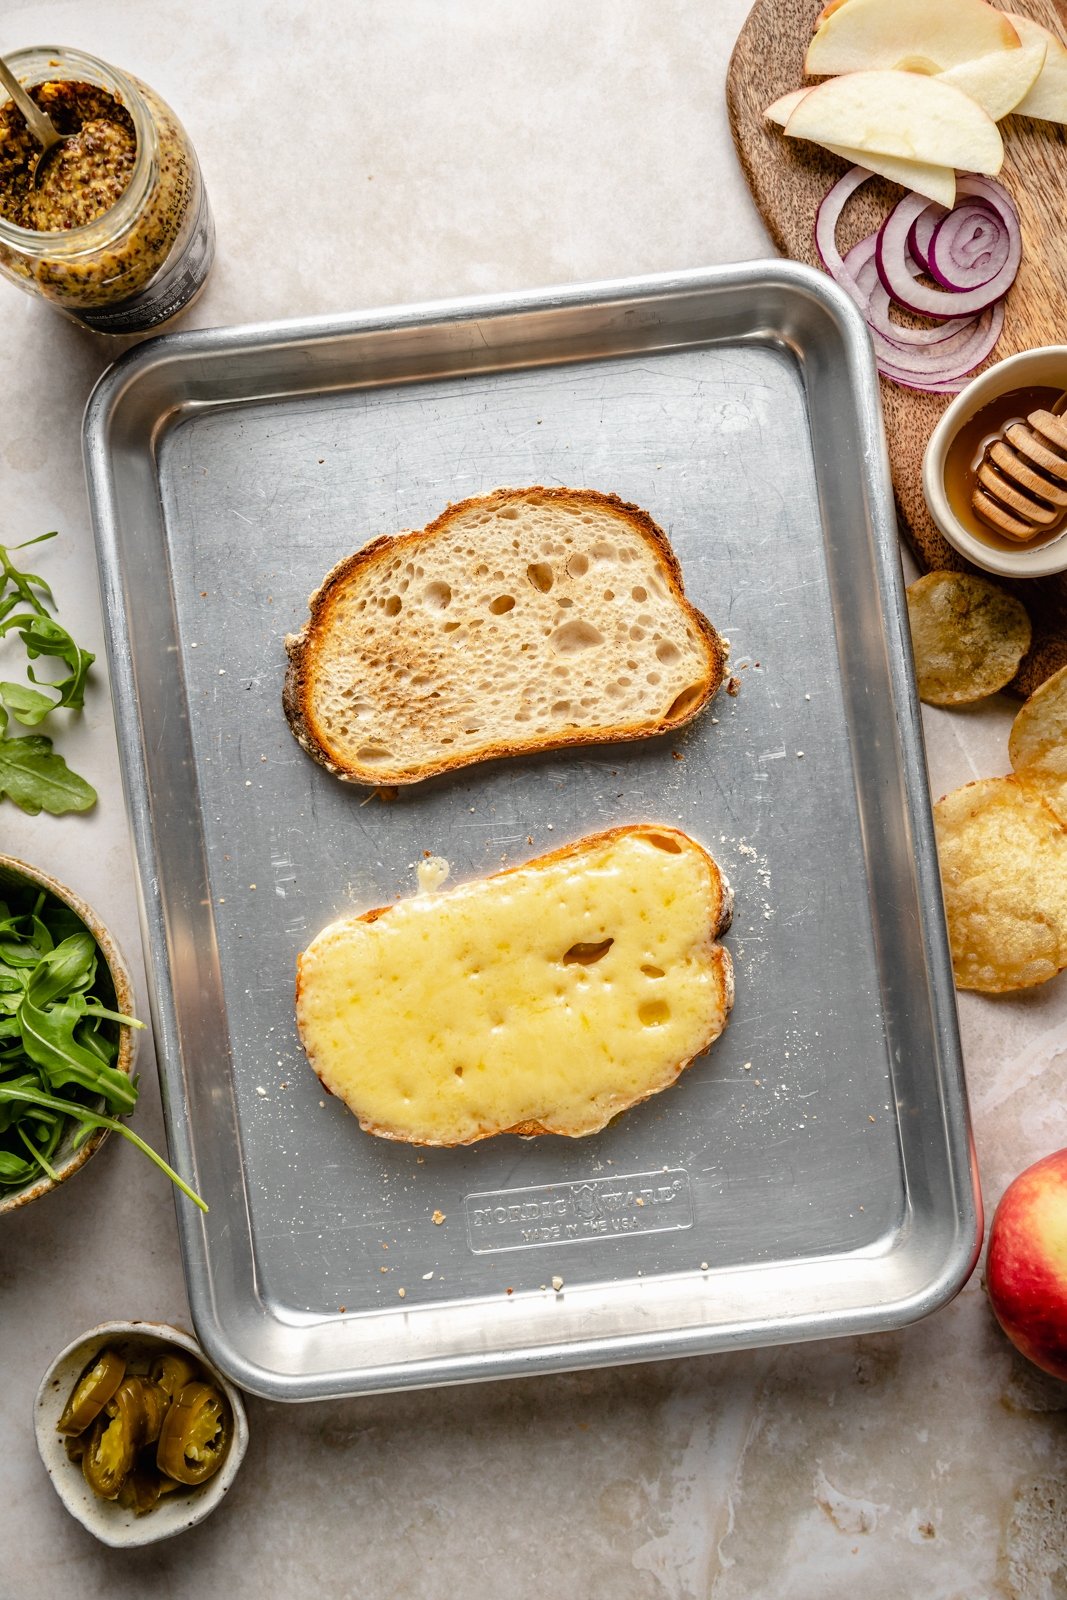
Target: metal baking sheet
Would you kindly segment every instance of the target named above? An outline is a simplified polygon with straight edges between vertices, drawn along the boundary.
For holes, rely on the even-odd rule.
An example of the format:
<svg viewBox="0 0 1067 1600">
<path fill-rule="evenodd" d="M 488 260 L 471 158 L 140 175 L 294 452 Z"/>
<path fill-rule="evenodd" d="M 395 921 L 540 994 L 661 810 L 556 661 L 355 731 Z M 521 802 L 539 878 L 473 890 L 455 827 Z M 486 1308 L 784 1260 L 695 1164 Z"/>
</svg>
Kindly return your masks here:
<svg viewBox="0 0 1067 1600">
<path fill-rule="evenodd" d="M 171 1151 L 211 1204 L 206 1219 L 181 1202 L 180 1231 L 193 1317 L 207 1353 L 243 1387 L 273 1398 L 300 1399 L 607 1364 L 899 1326 L 947 1301 L 974 1266 L 981 1228 L 876 380 L 861 318 L 826 278 L 794 263 L 755 265 L 331 319 L 169 335 L 128 352 L 102 379 L 87 409 L 85 444 L 116 708 L 139 871 L 154 1021 Z M 582 833 L 630 820 L 678 823 L 711 847 L 735 886 L 736 1007 L 725 1036 L 672 1087 L 587 1140 L 498 1138 L 467 1149 L 422 1151 L 369 1138 L 306 1067 L 292 1021 L 295 955 L 329 919 L 415 890 L 414 866 L 426 850 L 448 858 L 456 881 L 534 856 Z M 428 783 L 388 804 L 335 781 L 300 752 L 282 716 L 283 636 L 304 620 L 307 596 L 334 562 L 373 536 L 425 524 L 449 502 L 506 484 L 594 486 L 643 505 L 671 536 L 692 598 L 728 637 L 737 688 L 675 738 L 488 764 Z"/>
</svg>

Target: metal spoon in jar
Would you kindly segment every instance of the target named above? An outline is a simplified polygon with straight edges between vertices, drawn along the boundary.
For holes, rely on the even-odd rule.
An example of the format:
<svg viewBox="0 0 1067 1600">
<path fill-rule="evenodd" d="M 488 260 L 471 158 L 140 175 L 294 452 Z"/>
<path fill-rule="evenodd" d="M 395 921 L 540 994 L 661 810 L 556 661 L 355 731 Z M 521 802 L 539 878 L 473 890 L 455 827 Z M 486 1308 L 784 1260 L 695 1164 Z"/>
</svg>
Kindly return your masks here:
<svg viewBox="0 0 1067 1600">
<path fill-rule="evenodd" d="M 35 102 L 15 77 L 4 60 L 0 56 L 0 83 L 8 92 L 25 119 L 32 135 L 42 147 L 36 159 L 31 174 L 31 187 L 37 188 L 42 173 L 55 148 L 71 136 L 59 134 L 50 118 Z"/>
</svg>

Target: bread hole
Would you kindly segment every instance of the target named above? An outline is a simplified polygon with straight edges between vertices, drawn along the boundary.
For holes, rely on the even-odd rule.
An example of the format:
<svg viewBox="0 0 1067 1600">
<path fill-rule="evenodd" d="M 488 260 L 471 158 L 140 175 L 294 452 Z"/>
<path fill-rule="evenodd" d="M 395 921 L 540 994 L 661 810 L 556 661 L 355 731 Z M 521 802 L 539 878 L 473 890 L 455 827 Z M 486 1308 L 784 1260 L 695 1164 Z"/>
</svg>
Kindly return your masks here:
<svg viewBox="0 0 1067 1600">
<path fill-rule="evenodd" d="M 507 506 L 499 509 L 497 515 L 503 520 L 517 520 L 520 514 L 519 507 Z"/>
<path fill-rule="evenodd" d="M 553 703 L 550 709 L 550 714 L 555 717 L 565 716 L 571 710 L 571 703 L 569 699 L 561 699 Z"/>
<path fill-rule="evenodd" d="M 560 597 L 557 602 L 558 607 L 563 611 L 573 608 L 574 603 L 573 600 L 567 597 Z"/>
<path fill-rule="evenodd" d="M 412 683 L 412 687 L 425 687 L 431 680 L 430 675 L 423 672 L 414 676 Z"/>
<path fill-rule="evenodd" d="M 511 611 L 515 606 L 515 601 L 513 597 L 505 594 L 499 596 L 492 600 L 489 606 L 489 611 L 495 615 L 501 615 Z"/>
<path fill-rule="evenodd" d="M 678 855 L 682 853 L 683 847 L 677 838 L 669 834 L 663 834 L 655 832 L 645 832 L 644 837 L 649 844 L 667 853 Z"/>
<path fill-rule="evenodd" d="M 644 613 L 638 616 L 637 621 L 638 625 L 648 628 L 653 626 L 653 619 L 651 615 Z"/>
<path fill-rule="evenodd" d="M 665 972 L 663 968 L 650 964 L 646 964 L 641 966 L 640 970 L 642 974 L 652 979 L 658 979 L 665 977 Z"/>
<path fill-rule="evenodd" d="M 546 561 L 530 563 L 527 567 L 527 578 L 535 589 L 542 593 L 548 593 L 553 586 L 554 577 L 551 565 Z"/>
<path fill-rule="evenodd" d="M 646 589 L 640 586 L 636 586 L 631 591 L 631 595 L 634 601 L 641 603 L 645 602 L 648 597 Z"/>
<path fill-rule="evenodd" d="M 629 631 L 628 637 L 635 642 L 639 642 L 645 638 L 645 629 L 635 624 Z"/>
<path fill-rule="evenodd" d="M 581 578 L 588 572 L 590 563 L 587 556 L 577 552 L 569 558 L 566 570 L 571 578 Z"/>
<path fill-rule="evenodd" d="M 426 585 L 423 594 L 423 603 L 431 609 L 440 610 L 446 610 L 453 599 L 451 587 L 443 581 L 434 581 Z"/>
<path fill-rule="evenodd" d="M 614 943 L 614 939 L 610 937 L 598 942 L 576 942 L 563 955 L 563 965 L 577 964 L 587 967 L 599 962 Z"/>
<path fill-rule="evenodd" d="M 656 646 L 655 653 L 658 660 L 665 665 L 671 665 L 680 659 L 681 652 L 675 644 L 668 640 L 661 640 Z"/>
<path fill-rule="evenodd" d="M 631 686 L 633 681 L 631 677 L 623 675 L 616 680 L 619 686 L 626 687 Z"/>
<path fill-rule="evenodd" d="M 488 566 L 482 563 L 477 566 L 474 575 L 479 578 L 487 576 L 489 572 Z"/>
<path fill-rule="evenodd" d="M 384 605 L 384 610 L 387 616 L 393 617 L 399 614 L 402 608 L 402 601 L 399 595 L 393 594 L 386 599 Z"/>
<path fill-rule="evenodd" d="M 606 694 L 615 700 L 621 696 L 623 691 L 617 683 L 611 682 L 606 687 Z"/>
<path fill-rule="evenodd" d="M 452 633 L 456 631 L 461 627 L 461 623 L 457 621 L 451 621 L 443 624 L 442 629 L 443 633 Z"/>
<path fill-rule="evenodd" d="M 589 622 L 579 618 L 563 623 L 552 632 L 549 638 L 549 644 L 557 654 L 571 656 L 604 644 L 604 635 Z"/>
<path fill-rule="evenodd" d="M 445 735 L 441 737 L 440 742 L 443 745 L 452 745 L 454 742 L 454 737 Z"/>
<path fill-rule="evenodd" d="M 671 720 L 684 717 L 695 709 L 703 697 L 703 687 L 698 684 L 691 684 L 681 691 L 672 703 L 666 714 L 666 719 Z"/>
<path fill-rule="evenodd" d="M 646 675 L 646 681 L 649 685 L 658 686 L 661 681 L 661 674 L 657 672 L 651 672 Z"/>
<path fill-rule="evenodd" d="M 581 708 L 586 709 L 592 708 L 596 703 L 593 698 L 583 697 L 580 701 Z"/>
<path fill-rule="evenodd" d="M 390 759 L 392 754 L 389 749 L 379 744 L 366 744 L 359 747 L 356 752 L 356 759 L 367 764 L 373 764 Z"/>
<path fill-rule="evenodd" d="M 638 670 L 638 664 L 636 660 L 628 659 L 626 662 L 626 666 L 629 671 L 634 672 Z"/>
<path fill-rule="evenodd" d="M 670 1016 L 670 1008 L 667 1002 L 663 1000 L 643 1001 L 638 1009 L 638 1016 L 641 1023 L 646 1027 L 659 1026 L 667 1022 Z"/>
<path fill-rule="evenodd" d="M 610 602 L 614 600 L 615 596 L 614 591 L 608 589 L 604 591 L 603 598 L 606 602 Z"/>
<path fill-rule="evenodd" d="M 462 1079 L 465 1071 L 461 1065 L 456 1065 L 453 1070 L 455 1075 L 458 1079 Z"/>
<path fill-rule="evenodd" d="M 625 564 L 637 559 L 637 553 L 632 547 L 622 547 L 619 551 L 619 558 L 621 562 Z"/>
<path fill-rule="evenodd" d="M 503 583 L 505 580 L 505 574 L 501 571 L 496 571 L 493 575 L 494 582 L 499 583 Z"/>
<path fill-rule="evenodd" d="M 474 735 L 480 733 L 480 725 L 466 725 L 463 730 L 466 735 Z"/>
<path fill-rule="evenodd" d="M 594 559 L 612 561 L 616 559 L 616 551 L 613 545 L 603 540 L 598 540 L 591 548 L 590 553 Z"/>
</svg>

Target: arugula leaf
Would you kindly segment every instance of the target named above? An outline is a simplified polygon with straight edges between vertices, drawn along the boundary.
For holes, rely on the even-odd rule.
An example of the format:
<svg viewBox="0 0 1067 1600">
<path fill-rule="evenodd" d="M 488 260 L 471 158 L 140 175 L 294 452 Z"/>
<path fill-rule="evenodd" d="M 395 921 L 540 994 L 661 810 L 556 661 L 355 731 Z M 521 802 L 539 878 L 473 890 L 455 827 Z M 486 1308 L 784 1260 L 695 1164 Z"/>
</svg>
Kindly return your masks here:
<svg viewBox="0 0 1067 1600">
<path fill-rule="evenodd" d="M 43 656 L 61 659 L 70 669 L 67 677 L 57 681 L 42 680 L 59 693 L 55 703 L 81 710 L 86 676 L 96 656 L 77 647 L 68 631 L 46 614 L 10 616 L 0 624 L 0 639 L 16 628 L 30 659 L 35 660 Z M 28 675 L 32 683 L 41 682 L 30 669 Z M 15 710 L 6 694 L 5 700 L 11 710 Z"/>
<path fill-rule="evenodd" d="M 29 815 L 37 815 L 43 810 L 52 815 L 86 811 L 96 803 L 98 797 L 94 788 L 69 768 L 63 758 L 53 752 L 51 739 L 43 735 L 0 738 L 0 798 L 5 795 Z"/>
<path fill-rule="evenodd" d="M 108 968 L 91 933 L 62 901 L 28 886 L 0 904 L 0 1189 L 23 1185 L 41 1176 L 55 1177 L 52 1159 L 63 1140 L 76 1151 L 97 1128 L 114 1129 L 144 1152 L 204 1211 L 204 1203 L 143 1140 L 98 1106 L 121 1115 L 135 1108 L 138 1085 L 116 1067 L 120 1026 L 141 1027 L 139 1022 L 114 1009 L 115 996 Z"/>
<path fill-rule="evenodd" d="M 25 726 L 36 726 L 54 707 L 57 703 L 37 689 L 3 680 L 0 684 L 0 695 L 11 714 Z"/>
<path fill-rule="evenodd" d="M 56 606 L 50 585 L 37 574 L 21 571 L 12 560 L 9 548 L 0 544 L 0 642 L 13 632 L 20 638 L 30 663 L 46 658 L 66 666 L 66 673 L 57 677 L 38 676 L 31 664 L 26 667 L 27 684 L 0 679 L 0 800 L 6 796 L 31 816 L 44 810 L 54 815 L 89 810 L 98 798 L 92 786 L 71 771 L 61 757 L 53 753 L 51 740 L 43 735 L 14 736 L 7 732 L 11 716 L 25 727 L 36 728 L 51 714 L 61 708 L 82 710 L 88 673 L 95 656 L 77 645 L 70 634 L 50 613 Z M 52 532 L 13 548 L 18 550 L 57 536 Z"/>
<path fill-rule="evenodd" d="M 11 1085 L 0 1082 L 0 1100 L 28 1101 L 73 1115 L 84 1124 L 87 1136 L 93 1127 L 104 1127 L 125 1137 L 151 1159 L 157 1167 L 167 1175 L 175 1185 L 206 1214 L 208 1206 L 155 1151 L 126 1125 L 112 1118 L 94 1113 L 80 1106 L 57 1100 L 49 1096 L 15 1088 Z"/>
<path fill-rule="evenodd" d="M 25 990 L 27 999 L 39 1008 L 66 992 L 83 988 L 95 974 L 97 945 L 92 935 L 87 931 L 72 935 L 39 958 Z"/>
</svg>

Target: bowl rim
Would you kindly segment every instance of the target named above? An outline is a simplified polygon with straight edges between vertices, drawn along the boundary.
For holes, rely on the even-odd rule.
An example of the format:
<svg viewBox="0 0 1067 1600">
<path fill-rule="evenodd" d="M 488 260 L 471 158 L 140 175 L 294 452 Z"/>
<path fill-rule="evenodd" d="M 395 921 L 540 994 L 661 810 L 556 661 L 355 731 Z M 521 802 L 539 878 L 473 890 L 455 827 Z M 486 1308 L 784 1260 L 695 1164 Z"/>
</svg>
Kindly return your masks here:
<svg viewBox="0 0 1067 1600">
<path fill-rule="evenodd" d="M 1067 343 L 1035 347 L 1007 356 L 977 374 L 951 402 L 932 431 L 923 454 L 922 479 L 925 503 L 937 528 L 952 547 L 974 565 L 998 576 L 1022 580 L 1050 576 L 1067 569 L 1067 525 L 1057 538 L 1032 550 L 1002 551 L 978 539 L 961 524 L 952 509 L 944 489 L 943 470 L 948 448 L 957 431 L 988 401 L 1022 384 L 1026 368 L 1059 362 L 1063 369 L 1063 387 L 1067 391 Z"/>
<path fill-rule="evenodd" d="M 0 878 L 5 870 L 41 887 L 65 904 L 79 917 L 96 942 L 108 967 L 115 991 L 116 1009 L 126 1015 L 134 1015 L 134 987 L 128 964 L 110 931 L 87 902 L 74 890 L 50 874 L 12 855 L 0 852 Z M 56 1180 L 44 1175 L 27 1186 L 0 1194 L 0 1216 L 13 1212 L 53 1191 L 82 1168 L 108 1137 L 110 1130 L 98 1127 L 79 1148 L 54 1164 L 58 1176 Z M 124 1024 L 119 1024 L 119 1048 L 114 1067 L 132 1078 L 138 1047 L 138 1031 Z"/>
<path fill-rule="evenodd" d="M 113 1548 L 133 1548 L 156 1543 L 177 1535 L 204 1520 L 227 1493 L 244 1458 L 249 1438 L 246 1412 L 240 1391 L 211 1361 L 192 1334 L 180 1326 L 144 1319 L 104 1321 L 68 1343 L 50 1362 L 36 1390 L 33 1405 L 34 1430 L 38 1453 L 56 1493 L 68 1513 L 102 1543 Z M 231 1407 L 234 1429 L 226 1459 L 210 1480 L 168 1503 L 192 1514 L 155 1520 L 155 1512 L 139 1517 L 85 1490 L 80 1470 L 67 1458 L 62 1438 L 54 1428 L 68 1392 L 62 1384 L 56 1389 L 54 1379 L 67 1362 L 81 1371 L 109 1340 L 141 1339 L 170 1344 L 191 1353 L 217 1383 Z M 82 1486 L 84 1494 L 74 1495 L 74 1486 Z"/>
</svg>

